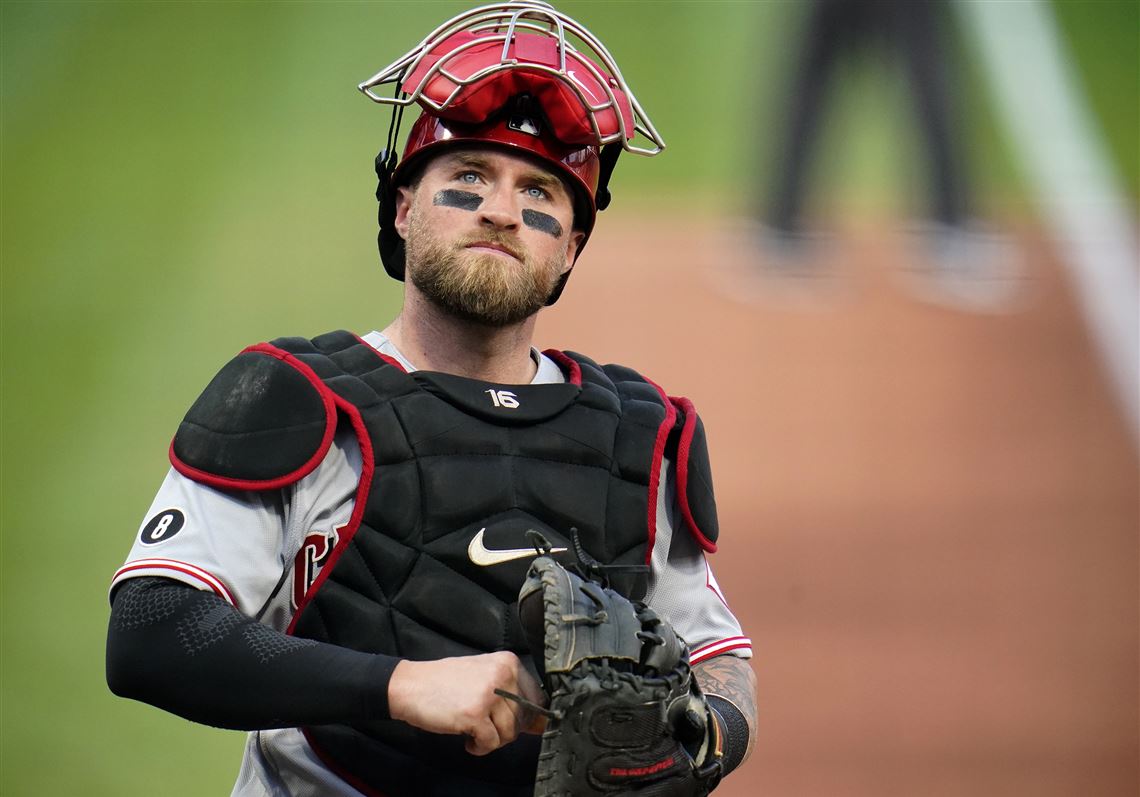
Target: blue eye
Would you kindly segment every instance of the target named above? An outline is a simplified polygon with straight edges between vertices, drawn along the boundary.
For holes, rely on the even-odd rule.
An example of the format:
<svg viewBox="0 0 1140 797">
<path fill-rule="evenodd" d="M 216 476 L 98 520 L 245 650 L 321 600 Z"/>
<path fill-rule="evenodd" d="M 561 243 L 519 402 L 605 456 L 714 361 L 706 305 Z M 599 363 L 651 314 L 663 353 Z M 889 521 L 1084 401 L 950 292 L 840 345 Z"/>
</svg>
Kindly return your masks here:
<svg viewBox="0 0 1140 797">
<path fill-rule="evenodd" d="M 527 193 L 531 198 L 540 199 L 545 199 L 549 196 L 546 191 L 538 187 L 532 186 L 527 189 Z"/>
<path fill-rule="evenodd" d="M 474 183 L 478 181 L 478 175 L 474 172 L 463 172 L 457 177 L 460 182 L 470 183 Z"/>
</svg>

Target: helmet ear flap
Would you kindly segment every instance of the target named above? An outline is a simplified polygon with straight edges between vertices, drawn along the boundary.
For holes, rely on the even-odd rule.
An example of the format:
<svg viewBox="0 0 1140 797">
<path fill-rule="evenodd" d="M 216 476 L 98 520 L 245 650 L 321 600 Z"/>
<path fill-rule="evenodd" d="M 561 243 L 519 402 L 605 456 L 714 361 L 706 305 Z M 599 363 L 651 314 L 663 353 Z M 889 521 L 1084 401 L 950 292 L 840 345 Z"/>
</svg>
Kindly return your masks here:
<svg viewBox="0 0 1140 797">
<path fill-rule="evenodd" d="M 550 306 L 556 303 L 563 291 L 573 269 L 571 269 L 563 273 L 545 302 L 545 306 Z"/>
<path fill-rule="evenodd" d="M 385 148 L 378 153 L 375 160 L 375 169 L 378 181 L 376 192 L 376 198 L 378 202 L 378 249 L 382 263 L 388 275 L 402 282 L 405 277 L 405 260 L 404 241 L 395 229 L 396 199 L 393 178 L 396 162 L 395 149 Z"/>
</svg>

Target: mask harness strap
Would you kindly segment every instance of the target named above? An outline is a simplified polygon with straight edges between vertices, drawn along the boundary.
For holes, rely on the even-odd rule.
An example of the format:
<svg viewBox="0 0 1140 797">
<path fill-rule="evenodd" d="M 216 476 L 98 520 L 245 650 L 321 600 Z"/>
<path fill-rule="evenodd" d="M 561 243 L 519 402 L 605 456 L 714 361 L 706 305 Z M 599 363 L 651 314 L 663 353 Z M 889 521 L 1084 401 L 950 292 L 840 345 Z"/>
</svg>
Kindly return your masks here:
<svg viewBox="0 0 1140 797">
<path fill-rule="evenodd" d="M 617 159 L 623 148 L 620 142 L 603 145 L 599 154 L 599 178 L 595 201 L 597 210 L 601 211 L 607 208 L 612 198 L 608 186 L 609 181 L 616 166 Z"/>
<path fill-rule="evenodd" d="M 383 205 L 383 200 L 387 194 L 388 185 L 397 163 L 396 145 L 405 105 L 398 105 L 393 110 L 390 121 L 385 147 L 377 155 L 375 161 L 375 169 L 378 180 L 376 199 Z M 383 224 L 382 210 L 381 208 L 379 220 Z"/>
</svg>

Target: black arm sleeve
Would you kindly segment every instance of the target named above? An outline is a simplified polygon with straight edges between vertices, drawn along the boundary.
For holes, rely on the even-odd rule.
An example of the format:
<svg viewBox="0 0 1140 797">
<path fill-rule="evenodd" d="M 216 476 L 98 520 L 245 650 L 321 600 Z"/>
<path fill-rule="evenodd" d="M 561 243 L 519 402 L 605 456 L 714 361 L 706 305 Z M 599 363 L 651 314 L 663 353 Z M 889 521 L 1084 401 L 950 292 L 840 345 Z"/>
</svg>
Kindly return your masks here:
<svg viewBox="0 0 1140 797">
<path fill-rule="evenodd" d="M 387 687 L 398 658 L 363 653 L 319 642 L 291 637 L 252 620 L 215 595 L 169 579 L 142 577 L 128 580 L 115 591 L 109 625 L 106 666 L 108 684 L 114 694 L 142 701 L 194 721 L 225 728 L 248 730 L 388 718 Z"/>
</svg>

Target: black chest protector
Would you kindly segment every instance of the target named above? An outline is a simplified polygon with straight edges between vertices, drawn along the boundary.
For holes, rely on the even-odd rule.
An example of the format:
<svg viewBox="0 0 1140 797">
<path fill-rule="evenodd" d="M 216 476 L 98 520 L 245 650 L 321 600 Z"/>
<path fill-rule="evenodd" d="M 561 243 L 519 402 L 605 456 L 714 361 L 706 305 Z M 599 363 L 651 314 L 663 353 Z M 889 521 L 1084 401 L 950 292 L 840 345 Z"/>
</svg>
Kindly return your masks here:
<svg viewBox="0 0 1140 797">
<path fill-rule="evenodd" d="M 223 368 L 189 411 L 171 446 L 171 460 L 182 474 L 223 489 L 279 489 L 307 475 L 324 459 L 339 424 L 350 424 L 362 452 L 362 472 L 349 525 L 341 529 L 333 552 L 298 607 L 289 632 L 362 651 L 422 660 L 505 650 L 527 657 L 514 603 L 534 550 L 526 531 L 539 530 L 565 561 L 573 561 L 572 531 L 588 554 L 604 564 L 647 565 L 655 536 L 663 456 L 673 460 L 679 520 L 708 552 L 716 549 L 717 523 L 703 429 L 689 401 L 672 397 L 628 368 L 598 364 L 578 354 L 548 351 L 568 377 L 564 384 L 500 385 L 431 372 L 409 373 L 349 332 L 334 332 L 314 339 L 286 338 L 248 348 Z M 389 795 L 530 795 L 539 739 L 527 736 L 485 757 L 468 756 L 461 738 L 428 734 L 393 720 L 362 725 L 307 727 L 306 737 L 328 766 L 366 793 Z M 645 595 L 646 575 L 618 570 L 613 585 L 633 598 Z"/>
</svg>

